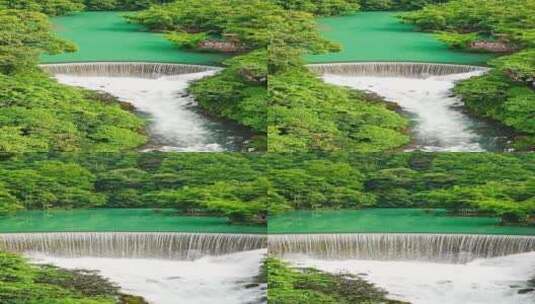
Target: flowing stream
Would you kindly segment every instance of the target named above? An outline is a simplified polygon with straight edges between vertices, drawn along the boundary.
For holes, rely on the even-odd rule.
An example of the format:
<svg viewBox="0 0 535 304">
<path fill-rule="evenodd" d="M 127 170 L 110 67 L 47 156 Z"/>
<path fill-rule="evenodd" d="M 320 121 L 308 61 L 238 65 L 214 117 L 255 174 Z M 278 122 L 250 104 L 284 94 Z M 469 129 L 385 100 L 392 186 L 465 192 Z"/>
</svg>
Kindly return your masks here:
<svg viewBox="0 0 535 304">
<path fill-rule="evenodd" d="M 232 304 L 254 304 L 265 303 L 266 284 L 257 282 L 262 262 L 267 251 L 267 236 L 258 234 L 176 233 L 154 232 L 150 233 L 134 232 L 109 232 L 67 233 L 14 233 L 0 234 L 0 249 L 25 254 L 36 263 L 46 263 L 69 269 L 97 270 L 103 276 L 120 286 L 123 292 L 144 297 L 150 304 L 207 304 L 211 303 Z"/>
<path fill-rule="evenodd" d="M 124 102 L 130 103 L 137 111 L 146 116 L 149 121 L 148 132 L 150 136 L 150 143 L 142 149 L 146 151 L 193 152 L 240 151 L 250 136 L 250 132 L 233 123 L 220 121 L 210 118 L 203 114 L 192 97 L 186 94 L 186 89 L 190 82 L 216 73 L 218 69 L 207 67 L 188 65 L 137 63 L 93 63 L 91 64 L 65 64 L 43 65 L 42 68 L 55 75 L 56 79 L 61 83 L 109 93 Z"/>
<path fill-rule="evenodd" d="M 456 234 L 398 234 L 364 233 L 362 234 L 303 234 L 273 235 L 269 236 L 269 250 L 271 254 L 284 258 L 299 267 L 312 267 L 332 273 L 350 273 L 375 284 L 390 293 L 389 298 L 405 301 L 415 304 L 486 304 L 490 303 L 503 304 L 522 304 L 535 303 L 535 236 L 482 235 Z"/>
<path fill-rule="evenodd" d="M 535 277 L 535 252 L 500 257 L 478 259 L 465 264 L 454 264 L 413 261 L 382 261 L 351 259 L 347 260 L 327 260 L 305 256 L 290 256 L 285 258 L 298 267 L 313 267 L 323 271 L 334 273 L 350 273 L 377 285 L 388 292 L 388 298 L 409 302 L 413 304 L 487 304 L 491 303 L 500 304 L 530 304 L 535 303 L 535 292 L 528 290 L 534 287 L 528 282 Z"/>
<path fill-rule="evenodd" d="M 134 295 L 141 296 L 151 304 L 175 304 L 179 303 L 188 304 L 252 304 L 265 303 L 266 284 L 257 285 L 256 281 L 266 250 L 258 250 L 239 252 L 221 256 L 206 256 L 193 260 L 167 260 L 134 258 L 136 259 L 92 257 L 69 258 L 34 253 L 29 255 L 33 262 L 51 264 L 68 269 L 77 269 L 98 270 L 100 274 L 120 286 L 123 292 Z"/>
<path fill-rule="evenodd" d="M 506 150 L 508 135 L 506 131 L 488 122 L 471 117 L 464 112 L 462 103 L 458 98 L 451 95 L 451 91 L 456 81 L 483 74 L 487 69 L 477 67 L 458 65 L 411 63 L 354 63 L 352 64 L 330 64 L 310 65 L 311 69 L 320 73 L 326 82 L 378 94 L 387 100 L 398 104 L 403 112 L 407 113 L 412 123 L 411 133 L 414 139 L 408 150 L 419 150 L 433 152 L 465 152 L 502 151 Z"/>
</svg>

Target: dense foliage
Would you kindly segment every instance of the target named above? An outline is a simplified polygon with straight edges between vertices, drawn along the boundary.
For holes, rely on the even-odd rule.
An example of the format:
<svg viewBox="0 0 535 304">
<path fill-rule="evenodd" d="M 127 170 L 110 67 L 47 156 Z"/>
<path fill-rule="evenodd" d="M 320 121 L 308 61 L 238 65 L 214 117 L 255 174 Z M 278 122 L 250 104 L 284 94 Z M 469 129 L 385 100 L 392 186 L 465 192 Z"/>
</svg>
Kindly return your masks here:
<svg viewBox="0 0 535 304">
<path fill-rule="evenodd" d="M 118 151 L 135 148 L 146 142 L 146 138 L 143 133 L 144 121 L 135 115 L 121 108 L 119 103 L 113 98 L 84 90 L 59 84 L 49 76 L 40 71 L 36 66 L 40 55 L 45 52 L 50 54 L 75 50 L 75 45 L 60 39 L 51 33 L 51 25 L 45 15 L 37 12 L 7 9 L 0 11 L 0 21 L 3 25 L 0 32 L 0 152 L 73 151 L 83 150 L 88 151 Z"/>
<path fill-rule="evenodd" d="M 400 11 L 420 9 L 429 4 L 441 3 L 445 3 L 450 0 L 271 0 L 286 9 L 304 11 L 312 13 L 321 16 L 330 16 L 350 14 L 359 10 L 366 11 L 376 11 L 389 10 Z"/>
<path fill-rule="evenodd" d="M 60 304 L 147 304 L 144 300 L 140 298 L 121 294 L 117 286 L 93 272 L 81 270 L 69 271 L 46 265 L 35 266 L 30 264 L 23 258 L 17 255 L 0 252 L 0 304 L 31 304 L 35 303 Z"/>
<path fill-rule="evenodd" d="M 95 153 L 93 154 L 62 154 L 58 156 L 42 154 L 5 155 L 6 159 L 0 163 L 0 197 L 9 198 L 0 202 L 0 212 L 7 212 L 20 209 L 79 208 L 99 207 L 136 208 L 175 208 L 185 214 L 203 214 L 227 216 L 232 222 L 264 223 L 269 196 L 270 184 L 263 175 L 266 166 L 263 162 L 256 163 L 258 156 L 250 155 L 215 153 L 183 154 L 115 154 Z"/>
<path fill-rule="evenodd" d="M 174 0 L 82 0 L 87 10 L 95 11 L 106 10 L 118 10 L 131 11 L 136 10 L 145 9 L 155 4 L 161 4 L 176 1 Z"/>
<path fill-rule="evenodd" d="M 380 100 L 356 91 L 322 82 L 317 76 L 303 68 L 292 68 L 286 71 L 277 73 L 270 78 L 271 104 L 268 110 L 269 126 L 268 132 L 269 142 L 269 151 L 275 152 L 321 150 L 328 151 L 343 150 L 365 152 L 372 152 L 393 150 L 409 142 L 409 136 L 404 133 L 404 129 L 408 126 L 407 121 L 395 112 L 387 108 Z"/>
<path fill-rule="evenodd" d="M 107 10 L 121 10 L 128 11 L 144 9 L 156 4 L 161 4 L 176 1 L 174 0 L 0 0 L 0 9 L 16 9 L 28 11 L 40 12 L 52 16 L 58 16 L 65 15 L 84 10 L 94 11 Z"/>
<path fill-rule="evenodd" d="M 52 16 L 56 16 L 63 15 L 83 10 L 84 6 L 81 0 L 0 0 L 0 10 L 5 9 L 13 9 L 36 12 L 40 12 Z"/>
<path fill-rule="evenodd" d="M 490 62 L 495 69 L 490 74 L 460 82 L 454 90 L 463 100 L 470 111 L 476 115 L 493 119 L 513 128 L 518 134 L 514 147 L 521 150 L 535 150 L 535 94 L 533 85 L 535 78 L 535 16 L 535 0 L 513 0 L 509 1 L 493 0 L 453 0 L 443 5 L 430 5 L 421 10 L 403 15 L 403 19 L 426 31 L 436 31 L 440 33 L 438 37 L 455 48 L 479 51 L 483 48 L 488 51 L 505 52 L 514 54 L 501 57 Z"/>
<path fill-rule="evenodd" d="M 312 13 L 315 15 L 326 16 L 330 16 L 348 14 L 356 11 L 359 9 L 359 5 L 357 1 L 353 0 L 271 0 L 275 3 L 283 7 L 288 10 L 301 11 Z"/>
<path fill-rule="evenodd" d="M 4 197 L 0 209 L 4 212 L 23 209 L 106 207 L 129 208 L 141 207 L 152 208 L 175 208 L 183 214 L 206 214 L 226 216 L 234 223 L 264 223 L 267 212 L 274 214 L 297 209 L 388 207 L 446 208 L 455 214 L 498 215 L 506 222 L 527 222 L 535 213 L 535 178 L 535 158 L 532 154 L 410 153 L 388 155 L 344 153 L 318 155 L 310 153 L 279 154 L 275 153 L 261 155 L 230 153 L 202 154 L 175 154 L 148 153 L 144 154 L 114 154 L 6 155 L 0 165 L 0 197 Z"/>
<path fill-rule="evenodd" d="M 36 12 L 8 9 L 4 10 L 0 9 L 0 23 L 2 26 L 0 29 L 0 74 L 11 74 L 32 67 L 37 64 L 39 55 L 44 52 L 51 54 L 55 54 L 67 51 L 73 51 L 77 48 L 72 44 L 59 38 L 51 32 L 52 26 L 45 15 Z"/>
<path fill-rule="evenodd" d="M 450 0 L 358 0 L 363 10 L 372 10 L 370 11 L 379 10 L 393 10 L 398 11 L 413 10 L 420 9 L 430 4 L 445 3 Z"/>
<path fill-rule="evenodd" d="M 0 75 L 0 152 L 72 151 L 101 151 L 105 152 L 118 151 L 135 148 L 145 143 L 146 137 L 143 133 L 144 121 L 134 114 L 122 109 L 115 99 L 92 92 L 81 89 L 59 84 L 41 71 L 34 69 L 20 72 L 10 76 Z"/>
<path fill-rule="evenodd" d="M 274 304 L 306 304 L 310 303 L 325 304 L 352 304 L 356 303 L 377 304 L 402 304 L 407 302 L 397 301 L 388 299 L 385 291 L 362 279 L 354 275 L 334 274 L 319 271 L 311 268 L 301 269 L 293 268 L 283 261 L 273 258 L 268 258 L 264 264 L 267 269 L 268 283 L 269 288 L 268 295 L 268 302 Z"/>
</svg>

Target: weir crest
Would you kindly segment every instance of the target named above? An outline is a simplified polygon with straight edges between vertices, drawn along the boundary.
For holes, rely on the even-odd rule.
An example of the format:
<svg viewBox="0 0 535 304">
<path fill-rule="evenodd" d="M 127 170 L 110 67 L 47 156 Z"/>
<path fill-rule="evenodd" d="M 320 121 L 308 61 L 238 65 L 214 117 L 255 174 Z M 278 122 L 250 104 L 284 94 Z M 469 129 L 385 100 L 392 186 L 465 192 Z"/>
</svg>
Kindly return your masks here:
<svg viewBox="0 0 535 304">
<path fill-rule="evenodd" d="M 319 258 L 332 259 L 359 259 L 382 260 L 413 260 L 450 263 L 465 263 L 478 258 L 486 258 L 510 255 L 535 251 L 535 236 L 484 235 L 468 234 L 429 234 L 407 233 L 360 233 L 356 234 L 349 233 L 345 234 L 295 234 L 269 235 L 269 253 L 280 256 L 296 254 L 304 254 Z"/>
<path fill-rule="evenodd" d="M 36 252 L 67 257 L 91 256 L 98 257 L 147 258 L 176 259 L 195 259 L 207 255 L 221 255 L 244 251 L 267 248 L 267 236 L 258 234 L 197 233 L 133 232 L 60 232 L 58 233 L 14 233 L 0 234 L 0 249 L 15 253 Z"/>
<path fill-rule="evenodd" d="M 398 77 L 417 78 L 425 78 L 433 76 L 443 76 L 455 74 L 478 72 L 484 73 L 490 69 L 478 66 L 450 64 L 430 63 L 404 62 L 355 62 L 353 63 L 335 63 L 313 64 L 306 65 L 310 70 L 319 74 L 332 74 L 354 76 Z"/>
<path fill-rule="evenodd" d="M 60 74 L 78 76 L 120 77 L 133 77 L 155 79 L 166 76 L 196 73 L 210 71 L 217 71 L 222 69 L 218 67 L 198 65 L 186 64 L 158 63 L 141 62 L 89 62 L 85 63 L 71 63 L 49 64 L 39 65 L 44 71 L 54 75 Z"/>
</svg>

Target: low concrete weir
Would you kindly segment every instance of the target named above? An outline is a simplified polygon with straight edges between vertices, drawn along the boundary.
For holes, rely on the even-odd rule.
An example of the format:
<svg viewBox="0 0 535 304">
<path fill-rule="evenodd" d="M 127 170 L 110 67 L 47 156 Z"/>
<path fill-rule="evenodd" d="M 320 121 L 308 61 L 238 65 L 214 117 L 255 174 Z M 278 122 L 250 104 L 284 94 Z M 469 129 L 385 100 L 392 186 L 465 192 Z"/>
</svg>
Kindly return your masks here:
<svg viewBox="0 0 535 304">
<path fill-rule="evenodd" d="M 19 253 L 37 252 L 50 255 L 68 257 L 79 257 L 83 256 L 102 257 L 143 258 L 176 259 L 182 260 L 195 259 L 207 255 L 216 256 L 251 250 L 267 248 L 267 236 L 259 234 L 195 233 L 135 232 L 100 232 L 72 233 L 62 232 L 60 233 L 18 233 L 0 234 L 0 250 Z"/>
<path fill-rule="evenodd" d="M 186 64 L 157 63 L 143 62 L 88 62 L 84 63 L 72 63 L 50 64 L 45 64 L 39 65 L 43 70 L 54 75 L 60 74 L 64 75 L 83 76 L 114 77 L 133 77 L 155 79 L 165 76 L 171 76 L 176 75 L 197 73 L 209 71 L 217 71 L 222 69 L 218 67 Z"/>
<path fill-rule="evenodd" d="M 427 234 L 393 233 L 365 233 L 349 234 L 297 234 L 269 235 L 269 253 L 279 256 L 301 254 L 324 259 L 407 260 L 453 263 L 465 263 L 478 258 L 486 258 L 510 255 L 535 251 L 535 236 L 484 235 L 466 234 Z"/>
<path fill-rule="evenodd" d="M 354 62 L 352 63 L 335 63 L 313 64 L 306 65 L 311 70 L 320 74 L 333 74 L 340 75 L 363 76 L 401 77 L 416 78 L 424 78 L 432 76 L 443 76 L 455 74 L 460 74 L 476 72 L 487 72 L 489 69 L 485 67 L 466 65 L 431 63 L 403 62 Z"/>
</svg>

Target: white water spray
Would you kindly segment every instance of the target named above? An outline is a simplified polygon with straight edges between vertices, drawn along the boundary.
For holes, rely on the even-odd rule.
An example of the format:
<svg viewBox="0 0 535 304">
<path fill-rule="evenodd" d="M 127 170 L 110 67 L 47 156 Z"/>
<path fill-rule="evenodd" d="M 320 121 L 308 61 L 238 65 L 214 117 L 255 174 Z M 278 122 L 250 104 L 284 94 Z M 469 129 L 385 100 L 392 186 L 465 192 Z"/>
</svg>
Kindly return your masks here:
<svg viewBox="0 0 535 304">
<path fill-rule="evenodd" d="M 521 292 L 529 290 L 528 280 L 535 278 L 535 252 L 484 259 L 478 259 L 466 264 L 456 264 L 434 263 L 415 261 L 377 261 L 353 259 L 349 260 L 325 260 L 304 256 L 290 256 L 285 258 L 298 267 L 311 267 L 331 273 L 351 273 L 384 289 L 388 292 L 388 298 L 409 302 L 413 304 L 529 304 L 535 303 L 535 292 Z"/>
<path fill-rule="evenodd" d="M 81 87 L 92 90 L 103 91 L 115 96 L 120 100 L 131 104 L 140 112 L 146 114 L 150 122 L 148 129 L 151 139 L 150 146 L 143 151 L 157 150 L 162 151 L 185 152 L 208 152 L 232 150 L 240 150 L 240 146 L 245 139 L 243 134 L 239 134 L 236 126 L 230 127 L 223 123 L 212 120 L 199 112 L 196 102 L 184 93 L 191 82 L 218 72 L 218 68 L 206 67 L 191 65 L 136 63 L 82 63 L 80 64 L 65 64 L 43 65 L 43 69 L 53 74 L 60 83 Z"/>
<path fill-rule="evenodd" d="M 68 269 L 76 269 L 97 270 L 103 276 L 118 284 L 124 293 L 141 296 L 151 304 L 174 304 L 178 303 L 189 304 L 248 304 L 265 303 L 266 291 L 266 286 L 255 284 L 255 278 L 259 273 L 266 250 L 259 250 L 240 252 L 216 257 L 212 256 L 206 256 L 193 261 L 183 260 L 133 259 L 87 257 L 69 258 L 38 254 L 29 255 L 34 262 L 51 264 Z"/>
</svg>

